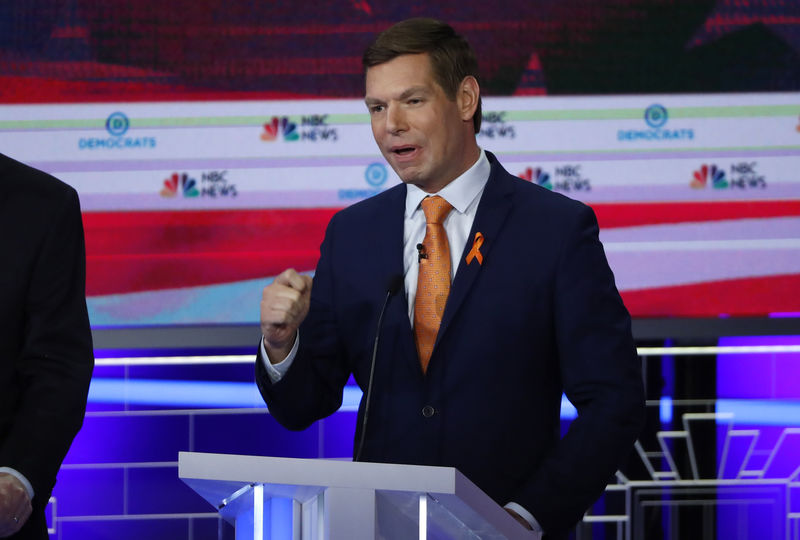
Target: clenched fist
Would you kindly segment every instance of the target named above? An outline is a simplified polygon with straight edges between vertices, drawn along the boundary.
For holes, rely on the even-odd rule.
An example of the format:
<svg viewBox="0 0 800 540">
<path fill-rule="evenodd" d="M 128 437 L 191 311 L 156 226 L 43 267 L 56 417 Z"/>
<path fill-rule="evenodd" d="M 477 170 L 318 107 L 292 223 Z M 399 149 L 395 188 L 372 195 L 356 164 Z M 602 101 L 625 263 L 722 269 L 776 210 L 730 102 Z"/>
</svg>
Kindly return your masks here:
<svg viewBox="0 0 800 540">
<path fill-rule="evenodd" d="M 305 318 L 309 310 L 312 281 L 311 277 L 299 274 L 293 269 L 287 269 L 275 278 L 273 282 L 263 289 L 260 307 L 260 322 L 266 350 L 272 363 L 277 363 L 283 360 L 289 353 L 293 345 L 297 330 Z"/>
</svg>

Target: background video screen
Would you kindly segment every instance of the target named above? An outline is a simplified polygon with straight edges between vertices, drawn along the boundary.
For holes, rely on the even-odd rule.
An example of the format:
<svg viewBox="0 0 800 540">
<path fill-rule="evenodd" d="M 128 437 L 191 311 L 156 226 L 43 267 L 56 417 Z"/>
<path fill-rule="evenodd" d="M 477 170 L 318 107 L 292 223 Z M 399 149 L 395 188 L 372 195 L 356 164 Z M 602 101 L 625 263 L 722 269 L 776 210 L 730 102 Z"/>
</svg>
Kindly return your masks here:
<svg viewBox="0 0 800 540">
<path fill-rule="evenodd" d="M 800 185 L 796 170 L 800 146 L 800 8 L 796 3 L 668 0 L 592 2 L 588 0 L 501 3 L 334 1 L 303 5 L 238 1 L 35 0 L 0 4 L 0 152 L 47 171 L 75 187 L 81 196 L 87 244 L 87 291 L 93 327 L 257 323 L 260 289 L 285 267 L 313 273 L 327 220 L 338 210 L 399 183 L 374 146 L 363 101 L 362 50 L 376 34 L 396 20 L 426 15 L 446 20 L 469 39 L 478 54 L 485 104 L 480 146 L 496 154 L 510 173 L 592 205 L 599 219 L 602 239 L 625 302 L 634 317 L 796 316 L 800 311 Z"/>
</svg>

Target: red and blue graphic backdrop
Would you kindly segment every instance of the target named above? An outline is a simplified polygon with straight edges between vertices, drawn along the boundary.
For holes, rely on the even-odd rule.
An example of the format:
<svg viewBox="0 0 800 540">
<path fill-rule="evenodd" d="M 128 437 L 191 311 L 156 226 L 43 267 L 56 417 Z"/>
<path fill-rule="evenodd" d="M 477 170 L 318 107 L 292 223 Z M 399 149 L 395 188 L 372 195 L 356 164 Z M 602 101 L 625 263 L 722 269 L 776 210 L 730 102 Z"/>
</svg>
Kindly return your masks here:
<svg viewBox="0 0 800 540">
<path fill-rule="evenodd" d="M 376 191 L 365 171 L 353 185 L 339 186 L 339 197 L 312 197 L 292 205 L 292 194 L 278 204 L 249 197 L 236 175 L 242 170 L 267 166 L 254 155 L 225 159 L 199 152 L 176 159 L 118 152 L 166 148 L 171 125 L 157 125 L 158 136 L 135 136 L 140 119 L 129 113 L 130 104 L 234 102 L 360 98 L 364 92 L 360 53 L 375 34 L 393 22 L 413 15 L 444 18 L 467 36 L 479 54 L 482 88 L 487 96 L 531 97 L 774 92 L 789 97 L 800 89 L 800 7 L 793 2 L 652 0 L 506 2 L 501 5 L 444 0 L 438 3 L 337 0 L 307 5 L 210 0 L 164 2 L 107 0 L 34 0 L 0 4 L 0 115 L 0 131 L 26 130 L 45 142 L 26 155 L 11 154 L 77 184 L 80 175 L 103 172 L 111 185 L 123 171 L 140 171 L 149 194 L 176 203 L 133 206 L 116 202 L 124 193 L 82 193 L 87 244 L 89 302 L 94 326 L 244 322 L 256 322 L 258 289 L 286 266 L 312 272 L 326 223 L 336 210 Z M 637 132 L 677 138 L 669 153 L 642 150 L 639 162 L 665 157 L 683 162 L 672 173 L 687 193 L 718 195 L 691 199 L 670 193 L 637 199 L 613 198 L 621 190 L 602 191 L 602 164 L 613 152 L 598 157 L 585 148 L 570 153 L 551 151 L 516 159 L 512 151 L 503 156 L 503 142 L 524 139 L 520 125 L 488 110 L 481 145 L 500 154 L 507 167 L 525 179 L 587 201 L 597 213 L 625 302 L 635 317 L 693 317 L 790 315 L 800 313 L 800 272 L 796 240 L 800 235 L 800 200 L 785 162 L 799 157 L 799 144 L 758 146 L 759 131 L 743 144 L 716 148 L 704 154 L 695 144 L 700 135 L 663 130 L 679 121 L 673 107 L 652 106 L 645 131 L 619 131 L 618 144 L 638 145 Z M 25 107 L 109 103 L 105 125 L 82 143 L 82 157 L 92 151 L 91 166 L 73 164 L 70 157 L 55 157 L 45 140 L 53 130 L 82 127 L 53 123 L 20 127 Z M 252 140 L 275 144 L 342 141 L 342 122 L 268 113 Z M 757 265 L 738 248 L 765 239 Z M 794 119 L 786 131 L 797 134 L 800 106 L 784 105 L 783 115 Z M 189 206 L 188 200 L 236 200 L 235 204 Z M 380 157 L 373 148 L 371 156 L 351 163 L 362 170 Z M 324 176 L 325 160 L 309 161 Z M 777 159 L 783 160 L 775 173 L 763 173 Z M 342 151 L 331 146 L 330 159 Z M 291 166 L 303 166 L 299 154 Z M 289 190 L 294 178 L 283 176 Z"/>
</svg>

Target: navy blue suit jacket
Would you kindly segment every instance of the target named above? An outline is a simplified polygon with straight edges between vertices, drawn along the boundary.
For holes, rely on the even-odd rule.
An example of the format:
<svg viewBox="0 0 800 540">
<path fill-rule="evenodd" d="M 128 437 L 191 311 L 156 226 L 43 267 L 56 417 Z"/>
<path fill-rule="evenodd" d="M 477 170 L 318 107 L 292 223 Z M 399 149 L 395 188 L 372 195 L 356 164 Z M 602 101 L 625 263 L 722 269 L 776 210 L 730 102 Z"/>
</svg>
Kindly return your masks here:
<svg viewBox="0 0 800 540">
<path fill-rule="evenodd" d="M 469 239 L 481 231 L 483 262 L 465 263 L 472 241 L 463 250 L 426 376 L 420 370 L 405 297 L 401 291 L 389 299 L 381 331 L 373 395 L 363 454 L 366 461 L 455 466 L 500 504 L 515 501 L 531 511 L 547 533 L 561 533 L 573 526 L 602 491 L 632 446 L 643 420 L 643 393 L 640 365 L 631 335 L 629 314 L 621 301 L 599 239 L 596 219 L 590 207 L 512 176 L 489 154 L 491 174 L 481 199 Z M 336 213 L 328 226 L 312 289 L 310 312 L 300 329 L 300 350 L 289 372 L 277 384 L 271 384 L 259 358 L 256 379 L 273 416 L 289 429 L 303 429 L 340 408 L 343 388 L 352 372 L 361 389 L 366 388 L 377 319 L 393 276 L 403 275 L 403 227 L 406 187 L 402 185 Z M 564 438 L 560 439 L 560 406 L 562 389 L 580 413 Z M 434 407 L 434 415 L 422 414 L 426 406 Z"/>
<path fill-rule="evenodd" d="M 56 481 L 56 475 L 72 441 L 82 424 L 94 361 L 91 335 L 85 299 L 85 253 L 83 229 L 78 196 L 74 189 L 45 173 L 34 169 L 0 154 L 0 228 L 4 232 L 0 244 L 4 259 L 0 267 L 0 466 L 11 467 L 23 474 L 30 482 L 35 492 L 32 516 L 13 539 L 48 539 L 44 510 Z"/>
</svg>

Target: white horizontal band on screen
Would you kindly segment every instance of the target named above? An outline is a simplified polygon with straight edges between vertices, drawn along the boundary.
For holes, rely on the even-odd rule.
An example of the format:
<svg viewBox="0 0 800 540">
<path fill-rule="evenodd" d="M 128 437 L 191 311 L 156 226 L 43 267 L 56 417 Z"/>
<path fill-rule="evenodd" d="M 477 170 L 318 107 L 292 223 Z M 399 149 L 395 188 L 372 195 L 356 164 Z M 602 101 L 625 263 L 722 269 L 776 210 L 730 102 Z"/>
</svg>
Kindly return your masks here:
<svg viewBox="0 0 800 540">
<path fill-rule="evenodd" d="M 764 250 L 787 249 L 800 249 L 800 239 L 789 238 L 779 239 L 771 239 L 718 240 L 655 241 L 649 242 L 607 242 L 602 245 L 607 252 L 683 251 L 732 250 Z"/>
<path fill-rule="evenodd" d="M 97 358 L 94 365 L 103 367 L 114 366 L 166 366 L 189 365 L 212 365 L 235 364 L 251 364 L 255 362 L 255 354 L 248 355 L 220 355 L 198 356 L 134 357 L 108 358 Z"/>
<path fill-rule="evenodd" d="M 656 356 L 667 355 L 676 356 L 699 355 L 742 354 L 771 354 L 794 353 L 800 353 L 800 345 L 765 345 L 761 346 L 708 346 L 686 347 L 643 347 L 637 348 L 637 353 L 641 356 Z"/>
<path fill-rule="evenodd" d="M 106 358 L 99 358 L 95 360 L 95 365 L 99 367 L 128 366 L 162 366 L 197 365 L 250 364 L 255 362 L 255 354 L 249 355 L 178 356 Z M 670 355 L 675 356 L 698 355 L 731 354 L 763 354 L 800 353 L 800 345 L 767 345 L 763 346 L 736 346 L 670 347 L 637 347 L 637 353 L 641 356 L 653 356 Z"/>
</svg>

